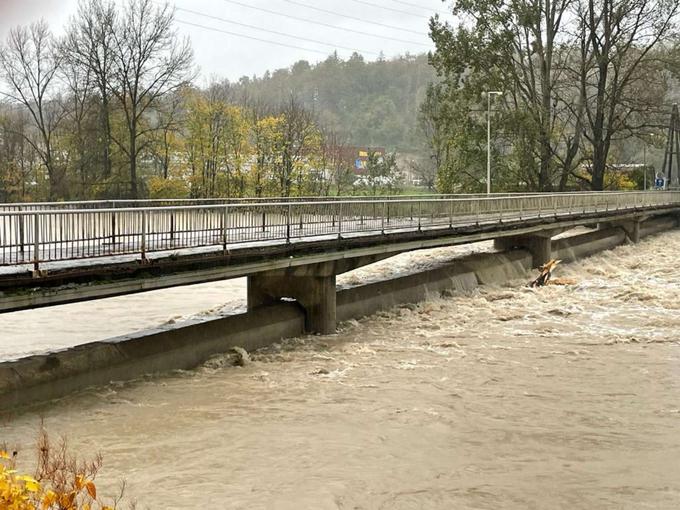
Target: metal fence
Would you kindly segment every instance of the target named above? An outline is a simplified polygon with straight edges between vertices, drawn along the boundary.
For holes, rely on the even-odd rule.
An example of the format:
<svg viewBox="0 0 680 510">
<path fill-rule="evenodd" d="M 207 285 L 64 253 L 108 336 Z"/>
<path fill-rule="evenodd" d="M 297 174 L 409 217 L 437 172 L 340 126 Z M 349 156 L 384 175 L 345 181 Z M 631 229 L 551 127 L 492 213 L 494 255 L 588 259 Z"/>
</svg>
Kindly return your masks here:
<svg viewBox="0 0 680 510">
<path fill-rule="evenodd" d="M 494 224 L 514 220 L 551 217 L 564 218 L 592 212 L 635 210 L 665 206 L 680 205 L 680 192 L 654 192 L 547 194 L 461 198 L 435 198 L 267 202 L 172 206 L 109 208 L 86 208 L 25 211 L 0 211 L 0 266 L 31 264 L 37 269 L 40 263 L 136 254 L 145 259 L 149 253 L 205 248 L 217 250 L 249 245 L 275 245 L 331 238 L 448 228 L 469 225 Z"/>
<path fill-rule="evenodd" d="M 334 202 L 364 200 L 383 200 L 388 201 L 409 200 L 474 198 L 487 198 L 488 194 L 426 194 L 422 195 L 352 196 L 279 197 L 219 198 L 167 199 L 119 199 L 105 200 L 46 202 L 0 203 L 0 212 L 8 212 L 12 211 L 27 212 L 53 210 L 101 209 L 114 209 L 172 207 L 203 205 L 222 205 L 313 202 Z M 512 197 L 537 195 L 541 193 L 501 193 L 490 195 L 495 198 L 502 197 Z"/>
</svg>

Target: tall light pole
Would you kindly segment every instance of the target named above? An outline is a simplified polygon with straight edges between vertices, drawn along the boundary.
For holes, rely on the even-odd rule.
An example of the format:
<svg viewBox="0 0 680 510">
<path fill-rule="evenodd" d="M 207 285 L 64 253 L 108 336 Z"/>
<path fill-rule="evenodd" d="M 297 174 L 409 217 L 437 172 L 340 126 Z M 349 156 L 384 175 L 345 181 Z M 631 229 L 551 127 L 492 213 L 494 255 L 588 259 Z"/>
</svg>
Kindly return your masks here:
<svg viewBox="0 0 680 510">
<path fill-rule="evenodd" d="M 491 195 L 491 119 L 490 115 L 491 109 L 491 97 L 494 95 L 500 95 L 504 94 L 500 91 L 488 91 L 486 92 L 488 104 L 487 115 L 487 195 Z"/>
<path fill-rule="evenodd" d="M 643 144 L 643 161 L 644 175 L 644 179 L 643 190 L 646 191 L 647 189 L 647 163 L 646 152 L 647 150 L 646 141 L 644 146 Z"/>
</svg>

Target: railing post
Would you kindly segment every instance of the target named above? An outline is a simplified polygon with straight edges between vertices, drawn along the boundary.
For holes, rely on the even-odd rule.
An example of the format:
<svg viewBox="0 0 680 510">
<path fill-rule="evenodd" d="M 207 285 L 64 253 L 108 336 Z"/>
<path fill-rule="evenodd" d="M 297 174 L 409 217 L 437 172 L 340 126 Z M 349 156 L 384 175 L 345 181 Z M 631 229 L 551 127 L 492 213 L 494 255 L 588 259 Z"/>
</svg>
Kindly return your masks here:
<svg viewBox="0 0 680 510">
<path fill-rule="evenodd" d="M 34 270 L 37 271 L 39 270 L 39 265 L 40 257 L 39 248 L 40 244 L 39 239 L 39 216 L 37 212 L 34 215 L 34 248 L 33 252 Z"/>
<path fill-rule="evenodd" d="M 291 204 L 290 201 L 287 205 L 286 222 L 286 243 L 288 244 L 290 243 L 291 225 L 291 216 L 292 212 L 291 208 Z"/>
<path fill-rule="evenodd" d="M 454 204 L 453 200 L 449 200 L 449 228 L 452 229 L 453 227 L 453 212 Z"/>
<path fill-rule="evenodd" d="M 222 220 L 222 237 L 223 251 L 227 252 L 228 234 L 228 210 L 229 206 L 225 205 L 223 209 Z"/>
<path fill-rule="evenodd" d="M 146 261 L 146 241 L 147 219 L 147 211 L 142 209 L 141 224 L 141 244 L 140 248 L 142 261 Z"/>
<path fill-rule="evenodd" d="M 111 238 L 112 250 L 115 246 L 116 242 L 116 213 L 112 211 L 111 220 Z"/>
<path fill-rule="evenodd" d="M 385 235 L 385 218 L 386 206 L 386 202 L 384 201 L 383 200 L 382 204 L 381 225 L 381 234 Z"/>
<path fill-rule="evenodd" d="M 422 223 L 422 202 L 420 201 L 418 201 L 418 232 L 421 232 Z"/>
<path fill-rule="evenodd" d="M 25 226 L 24 224 L 25 218 L 23 214 L 18 216 L 19 222 L 18 220 L 19 234 L 19 243 L 20 253 L 23 255 L 25 252 L 25 246 L 24 248 L 25 240 Z M 22 211 L 22 207 L 19 207 L 18 210 L 20 212 Z"/>
<path fill-rule="evenodd" d="M 342 239 L 342 230 L 343 220 L 342 222 L 343 216 L 343 205 L 342 201 L 339 205 L 338 212 L 338 239 Z"/>
</svg>

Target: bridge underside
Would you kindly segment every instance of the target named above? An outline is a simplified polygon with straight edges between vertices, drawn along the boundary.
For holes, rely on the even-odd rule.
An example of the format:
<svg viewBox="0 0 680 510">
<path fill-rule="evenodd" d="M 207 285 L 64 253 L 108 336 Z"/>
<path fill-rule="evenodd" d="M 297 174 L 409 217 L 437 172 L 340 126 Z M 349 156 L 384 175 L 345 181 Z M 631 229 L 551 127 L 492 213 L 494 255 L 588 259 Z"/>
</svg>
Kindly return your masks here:
<svg viewBox="0 0 680 510">
<path fill-rule="evenodd" d="M 284 298 L 296 299 L 307 310 L 307 329 L 311 332 L 328 333 L 335 330 L 335 277 L 339 274 L 407 251 L 493 240 L 499 249 L 518 247 L 530 250 L 535 267 L 545 263 L 551 256 L 551 238 L 565 230 L 584 225 L 605 225 L 623 228 L 632 242 L 639 240 L 640 223 L 651 217 L 679 214 L 680 207 L 661 207 L 641 211 L 587 213 L 566 219 L 558 217 L 508 221 L 498 224 L 432 229 L 413 232 L 386 232 L 382 234 L 309 241 L 287 245 L 253 247 L 199 254 L 174 255 L 143 261 L 118 261 L 102 259 L 95 264 L 51 269 L 36 275 L 30 271 L 0 274 L 0 312 L 6 312 L 220 280 L 248 276 L 248 305 L 250 309 Z"/>
</svg>

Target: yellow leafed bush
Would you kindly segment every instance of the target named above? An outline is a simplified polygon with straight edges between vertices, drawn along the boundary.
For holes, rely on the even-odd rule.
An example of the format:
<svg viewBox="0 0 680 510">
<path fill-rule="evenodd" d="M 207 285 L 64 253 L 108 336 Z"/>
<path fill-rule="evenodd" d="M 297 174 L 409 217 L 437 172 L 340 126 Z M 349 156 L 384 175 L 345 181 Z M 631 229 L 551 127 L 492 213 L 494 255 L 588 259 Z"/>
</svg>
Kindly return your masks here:
<svg viewBox="0 0 680 510">
<path fill-rule="evenodd" d="M 94 480 L 101 465 L 101 457 L 97 454 L 92 461 L 80 462 L 68 452 L 66 441 L 63 440 L 56 445 L 51 444 L 45 431 L 40 434 L 37 446 L 38 457 L 35 476 L 19 473 L 16 464 L 16 451 L 11 457 L 6 450 L 0 449 L 0 510 L 115 510 L 116 502 L 109 506 L 97 499 L 97 490 Z M 122 496 L 113 501 L 120 501 Z"/>
</svg>

